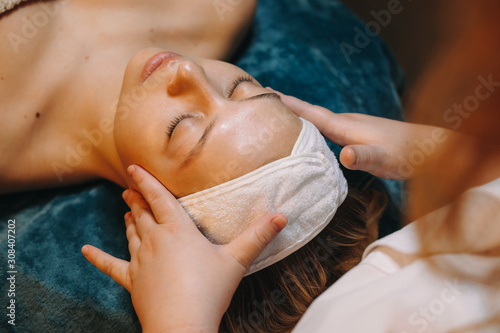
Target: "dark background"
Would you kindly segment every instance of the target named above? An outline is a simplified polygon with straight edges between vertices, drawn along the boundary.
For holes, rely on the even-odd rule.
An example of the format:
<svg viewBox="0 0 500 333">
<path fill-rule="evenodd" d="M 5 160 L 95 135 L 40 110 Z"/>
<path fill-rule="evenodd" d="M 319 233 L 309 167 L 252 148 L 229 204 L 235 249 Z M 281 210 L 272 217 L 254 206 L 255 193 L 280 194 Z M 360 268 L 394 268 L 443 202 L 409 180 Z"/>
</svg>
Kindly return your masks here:
<svg viewBox="0 0 500 333">
<path fill-rule="evenodd" d="M 403 9 L 399 14 L 393 15 L 390 22 L 386 27 L 382 27 L 380 35 L 387 43 L 405 72 L 406 78 L 406 86 L 403 98 L 406 105 L 414 98 L 414 89 L 422 75 L 434 58 L 440 53 L 446 51 L 450 44 L 461 32 L 462 27 L 461 23 L 468 10 L 467 1 L 461 0 L 399 0 L 400 5 Z M 365 23 L 375 20 L 372 11 L 379 12 L 387 9 L 390 2 L 396 0 L 340 0 L 358 15 Z"/>
</svg>

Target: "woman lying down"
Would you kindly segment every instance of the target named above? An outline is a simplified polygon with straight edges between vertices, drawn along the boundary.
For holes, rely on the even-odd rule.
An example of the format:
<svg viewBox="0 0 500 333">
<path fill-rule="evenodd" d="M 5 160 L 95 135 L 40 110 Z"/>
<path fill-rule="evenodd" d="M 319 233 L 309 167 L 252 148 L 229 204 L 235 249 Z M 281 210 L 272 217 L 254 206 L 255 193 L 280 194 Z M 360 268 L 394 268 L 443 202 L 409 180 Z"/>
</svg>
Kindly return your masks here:
<svg viewBox="0 0 500 333">
<path fill-rule="evenodd" d="M 132 164 L 138 164 L 156 177 L 181 203 L 204 235 L 216 244 L 224 244 L 232 240 L 259 218 L 270 213 L 285 214 L 289 221 L 288 226 L 251 266 L 224 318 L 223 328 L 232 332 L 241 329 L 268 332 L 282 332 L 291 330 L 314 299 L 359 261 L 363 250 L 377 235 L 377 219 L 381 210 L 374 204 L 378 199 L 349 188 L 336 160 L 316 127 L 293 113 L 282 102 L 277 94 L 264 88 L 243 70 L 227 63 L 195 57 L 188 57 L 154 48 L 143 49 L 142 36 L 120 32 L 119 27 L 107 26 L 108 35 L 75 35 L 78 31 L 66 32 L 75 20 L 100 22 L 98 17 L 87 16 L 85 11 L 76 11 L 86 4 L 58 2 L 60 14 L 31 43 L 16 46 L 26 48 L 17 54 L 10 44 L 2 45 L 0 90 L 2 115 L 1 131 L 12 139 L 1 142 L 0 188 L 3 193 L 43 187 L 66 185 L 98 178 L 108 179 L 125 188 L 134 186 L 126 170 Z M 221 33 L 219 44 L 206 40 L 211 48 L 197 50 L 188 38 L 165 43 L 177 50 L 217 58 L 226 58 L 237 43 L 237 32 L 246 29 L 255 3 L 245 6 L 234 13 L 231 33 Z M 16 10 L 0 19 L 2 29 L 14 29 L 16 19 L 51 4 L 37 3 Z M 241 321 L 256 311 L 265 312 L 264 320 L 257 327 Z M 266 305 L 266 300 L 280 299 L 280 307 L 272 309 Z M 123 75 L 119 65 L 134 53 Z M 100 47 L 87 49 L 84 41 Z"/>
<path fill-rule="evenodd" d="M 107 108 L 93 117 L 83 117 L 82 129 L 111 118 L 110 135 L 100 128 L 87 132 L 96 140 L 104 141 L 94 147 L 96 154 L 81 157 L 89 160 L 60 175 L 66 179 L 85 173 L 86 177 L 104 177 L 126 188 L 133 184 L 126 170 L 132 164 L 140 165 L 156 177 L 181 203 L 203 233 L 214 243 L 225 244 L 232 240 L 257 219 L 267 214 L 278 213 L 286 215 L 289 221 L 288 226 L 254 263 L 225 317 L 226 328 L 233 331 L 242 326 L 240 320 L 261 307 L 263 301 L 278 297 L 283 302 L 278 310 L 268 312 L 265 323 L 258 323 L 261 330 L 282 332 L 292 329 L 310 303 L 323 291 L 359 261 L 363 250 L 377 235 L 376 219 L 378 215 L 366 197 L 348 186 L 336 160 L 317 128 L 308 121 L 298 117 L 281 102 L 279 95 L 262 87 L 244 71 L 232 65 L 218 61 L 184 57 L 177 54 L 156 49 L 147 49 L 138 53 L 127 66 L 117 110 Z M 15 181 L 2 179 L 2 188 L 15 186 Z M 29 172 L 23 179 L 25 185 L 30 179 Z M 53 135 L 63 135 L 63 129 Z M 108 166 L 104 174 L 102 165 Z"/>
</svg>

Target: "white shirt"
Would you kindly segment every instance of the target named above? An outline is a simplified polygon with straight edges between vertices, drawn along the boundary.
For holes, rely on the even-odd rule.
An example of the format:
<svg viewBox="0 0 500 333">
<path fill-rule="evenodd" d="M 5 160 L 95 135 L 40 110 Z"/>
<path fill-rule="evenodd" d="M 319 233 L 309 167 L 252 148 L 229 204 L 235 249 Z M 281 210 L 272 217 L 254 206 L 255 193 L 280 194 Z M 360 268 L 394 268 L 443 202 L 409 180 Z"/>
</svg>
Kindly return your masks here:
<svg viewBox="0 0 500 333">
<path fill-rule="evenodd" d="M 446 271 L 438 271 L 433 268 L 429 258 L 424 259 L 413 256 L 419 251 L 420 243 L 416 228 L 420 220 L 412 223 L 400 230 L 371 244 L 365 251 L 361 263 L 347 273 L 314 301 L 296 327 L 293 333 L 343 332 L 398 332 L 402 333 L 419 332 L 447 332 L 451 330 L 458 332 L 500 332 L 500 320 L 495 323 L 487 322 L 493 318 L 500 319 L 500 257 L 472 254 L 496 246 L 500 246 L 500 178 L 485 185 L 467 191 L 464 215 L 467 221 L 476 216 L 477 198 L 485 199 L 489 207 L 493 207 L 493 215 L 489 214 L 480 225 L 467 223 L 466 234 L 476 238 L 463 242 L 473 250 L 466 254 L 459 254 L 446 251 L 429 257 L 440 265 L 449 264 L 470 275 L 484 276 L 496 268 L 498 279 L 496 288 Z M 443 216 L 439 210 L 427 216 L 436 217 Z"/>
</svg>

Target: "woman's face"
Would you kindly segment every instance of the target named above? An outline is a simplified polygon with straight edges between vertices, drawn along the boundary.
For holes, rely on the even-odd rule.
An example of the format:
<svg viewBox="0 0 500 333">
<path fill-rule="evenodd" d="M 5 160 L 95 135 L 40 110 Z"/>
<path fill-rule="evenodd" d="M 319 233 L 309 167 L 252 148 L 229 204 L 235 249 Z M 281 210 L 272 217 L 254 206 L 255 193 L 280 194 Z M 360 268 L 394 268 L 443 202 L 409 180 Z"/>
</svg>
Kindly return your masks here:
<svg viewBox="0 0 500 333">
<path fill-rule="evenodd" d="M 146 49 L 137 54 L 128 64 L 115 118 L 114 138 L 124 169 L 132 164 L 138 164 L 150 172 L 175 196 L 181 197 L 220 184 L 248 173 L 270 162 L 289 155 L 301 130 L 301 122 L 281 101 L 278 96 L 265 89 L 240 68 L 220 61 L 184 57 L 157 49 Z"/>
</svg>

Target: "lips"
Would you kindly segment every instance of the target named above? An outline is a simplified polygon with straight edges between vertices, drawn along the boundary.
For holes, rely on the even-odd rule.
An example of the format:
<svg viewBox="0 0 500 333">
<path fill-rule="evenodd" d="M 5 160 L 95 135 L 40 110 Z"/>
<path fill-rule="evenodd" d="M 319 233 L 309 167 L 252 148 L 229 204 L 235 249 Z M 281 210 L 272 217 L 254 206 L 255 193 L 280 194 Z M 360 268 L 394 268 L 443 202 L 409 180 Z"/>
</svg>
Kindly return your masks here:
<svg viewBox="0 0 500 333">
<path fill-rule="evenodd" d="M 168 65 L 172 60 L 178 59 L 182 56 L 176 53 L 165 51 L 155 55 L 148 60 L 145 65 L 142 72 L 141 79 L 141 84 L 145 82 L 152 73 L 156 71 L 160 66 L 164 65 Z"/>
</svg>

